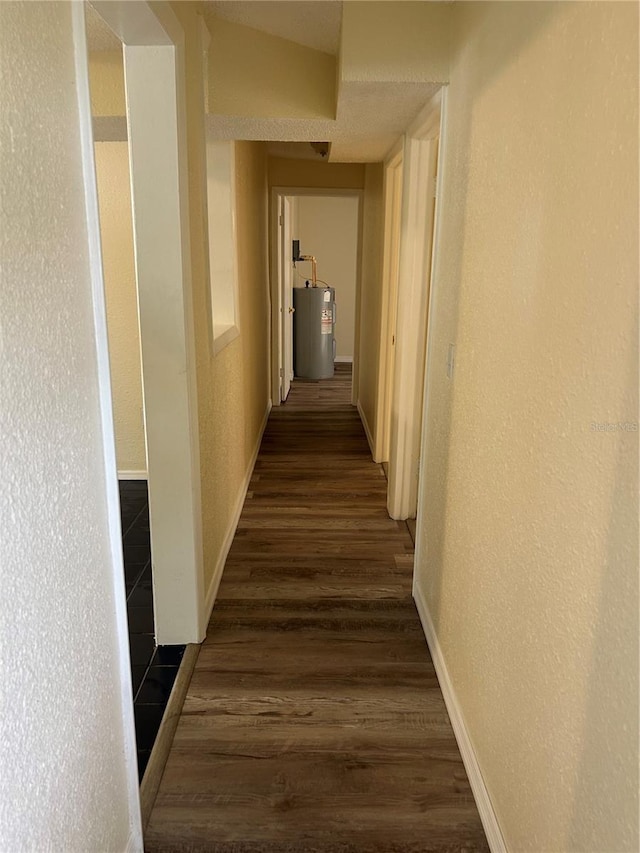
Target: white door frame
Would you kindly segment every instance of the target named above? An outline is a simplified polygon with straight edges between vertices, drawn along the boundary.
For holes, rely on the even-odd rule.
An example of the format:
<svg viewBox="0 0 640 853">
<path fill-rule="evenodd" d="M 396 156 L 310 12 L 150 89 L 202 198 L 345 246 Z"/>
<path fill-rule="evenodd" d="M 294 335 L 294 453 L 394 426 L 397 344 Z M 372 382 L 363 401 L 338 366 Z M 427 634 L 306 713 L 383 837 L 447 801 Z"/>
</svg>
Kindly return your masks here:
<svg viewBox="0 0 640 853">
<path fill-rule="evenodd" d="M 402 204 L 395 357 L 391 411 L 387 509 L 393 519 L 405 519 L 416 516 L 417 504 L 426 345 L 433 249 L 435 180 L 437 172 L 437 152 L 441 126 L 443 94 L 441 89 L 431 100 L 405 134 L 403 160 L 403 197 Z"/>
<path fill-rule="evenodd" d="M 293 377 L 293 354 L 292 350 L 293 328 L 293 302 L 292 286 L 293 271 L 291 257 L 291 248 L 294 237 L 291 220 L 292 216 L 297 204 L 297 198 L 289 196 L 281 196 L 279 214 L 280 219 L 279 238 L 279 256 L 278 260 L 279 290 L 281 305 L 280 317 L 281 327 L 280 372 L 280 402 L 286 402 Z"/>
<path fill-rule="evenodd" d="M 354 197 L 358 199 L 358 238 L 356 272 L 356 299 L 354 357 L 352 377 L 352 404 L 356 403 L 359 371 L 358 340 L 361 284 L 362 246 L 363 191 L 359 189 L 329 188 L 272 187 L 270 205 L 271 237 L 270 244 L 271 250 L 270 281 L 272 314 L 271 319 L 271 399 L 274 406 L 281 405 L 281 381 L 280 370 L 284 362 L 282 351 L 283 341 L 283 330 L 282 317 L 284 308 L 281 287 L 282 275 L 280 267 L 281 254 L 285 263 L 288 256 L 286 247 L 281 248 L 281 231 L 280 214 L 283 198 L 301 196 Z"/>
<path fill-rule="evenodd" d="M 384 201 L 384 241 L 381 318 L 378 376 L 379 386 L 376 421 L 379 426 L 376 431 L 374 460 L 378 462 L 389 462 L 390 425 L 393 384 L 393 373 L 395 358 L 395 337 L 398 294 L 399 250 L 402 204 L 402 186 L 404 139 L 400 139 L 386 158 L 385 163 L 383 195 Z"/>
<path fill-rule="evenodd" d="M 201 519 L 199 441 L 191 280 L 185 100 L 184 33 L 169 5 L 121 0 L 92 0 L 91 5 L 123 43 L 136 270 L 140 326 L 153 578 L 155 629 L 157 644 L 198 643 L 204 638 L 204 584 Z"/>
</svg>

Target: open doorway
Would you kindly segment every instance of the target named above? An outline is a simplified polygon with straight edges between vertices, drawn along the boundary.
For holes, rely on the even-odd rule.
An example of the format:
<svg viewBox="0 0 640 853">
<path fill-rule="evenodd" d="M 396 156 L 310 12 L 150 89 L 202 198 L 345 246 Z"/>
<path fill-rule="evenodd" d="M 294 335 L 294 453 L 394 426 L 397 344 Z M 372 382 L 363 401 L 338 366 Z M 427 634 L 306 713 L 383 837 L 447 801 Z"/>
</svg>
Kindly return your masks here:
<svg viewBox="0 0 640 853">
<path fill-rule="evenodd" d="M 275 189 L 272 196 L 273 242 L 272 290 L 277 316 L 273 325 L 274 380 L 272 392 L 275 404 L 285 403 L 293 381 L 314 381 L 314 374 L 303 367 L 299 348 L 296 360 L 295 332 L 303 320 L 295 316 L 294 296 L 302 290 L 315 285 L 323 290 L 324 299 L 318 313 L 318 323 L 322 330 L 318 339 L 325 344 L 324 331 L 332 338 L 329 350 L 329 370 L 322 373 L 323 377 L 334 374 L 349 384 L 349 397 L 353 402 L 352 379 L 357 371 L 356 348 L 356 309 L 358 301 L 361 257 L 360 222 L 361 192 L 348 190 Z M 294 263 L 295 245 L 301 257 Z"/>
<path fill-rule="evenodd" d="M 93 157 L 99 210 L 102 278 L 106 305 L 110 379 L 120 496 L 131 681 L 134 702 L 139 774 L 142 779 L 185 644 L 203 639 L 203 589 L 200 533 L 199 468 L 194 382 L 188 232 L 181 196 L 185 189 L 184 156 L 180 154 L 185 122 L 178 107 L 178 86 L 182 74 L 179 25 L 170 10 L 155 12 L 147 3 L 124 5 L 96 1 L 85 4 L 93 135 Z"/>
<path fill-rule="evenodd" d="M 394 289 L 393 276 L 388 276 L 385 283 L 389 298 L 395 301 L 395 309 L 388 314 L 394 318 L 391 392 L 385 397 L 388 410 L 388 512 L 393 519 L 416 519 L 417 508 L 428 328 L 430 311 L 432 268 L 436 215 L 438 160 L 443 110 L 443 93 L 439 90 L 406 133 L 402 151 L 400 220 L 397 283 Z M 394 216 L 386 221 L 386 248 L 392 251 Z M 391 177 L 397 180 L 398 156 L 391 160 Z M 453 349 L 447 371 L 453 371 Z M 387 347 L 388 341 L 382 339 L 381 352 Z M 396 264 L 395 259 L 390 254 L 390 264 Z"/>
<path fill-rule="evenodd" d="M 381 313 L 379 376 L 379 386 L 377 420 L 379 425 L 375 458 L 381 460 L 387 477 L 388 469 L 394 375 L 397 317 L 400 239 L 401 229 L 403 183 L 403 141 L 401 139 L 389 156 L 385 165 L 384 192 L 384 223 L 383 303 Z"/>
</svg>

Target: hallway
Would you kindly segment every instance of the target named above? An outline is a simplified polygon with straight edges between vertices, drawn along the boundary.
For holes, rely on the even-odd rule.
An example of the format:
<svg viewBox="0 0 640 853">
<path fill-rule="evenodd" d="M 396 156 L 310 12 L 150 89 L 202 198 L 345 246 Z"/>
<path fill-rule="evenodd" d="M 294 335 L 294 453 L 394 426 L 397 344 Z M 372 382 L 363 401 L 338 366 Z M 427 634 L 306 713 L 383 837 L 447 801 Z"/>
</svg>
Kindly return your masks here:
<svg viewBox="0 0 640 853">
<path fill-rule="evenodd" d="M 349 404 L 350 377 L 341 364 L 334 380 L 316 383 L 294 382 L 288 403 L 272 411 L 211 621 L 200 654 L 146 835 L 146 851 L 386 851 L 487 850 L 485 838 L 411 596 L 412 544 L 405 524 L 389 520 L 385 508 L 386 483 L 380 467 L 372 462 L 356 409 Z"/>
</svg>

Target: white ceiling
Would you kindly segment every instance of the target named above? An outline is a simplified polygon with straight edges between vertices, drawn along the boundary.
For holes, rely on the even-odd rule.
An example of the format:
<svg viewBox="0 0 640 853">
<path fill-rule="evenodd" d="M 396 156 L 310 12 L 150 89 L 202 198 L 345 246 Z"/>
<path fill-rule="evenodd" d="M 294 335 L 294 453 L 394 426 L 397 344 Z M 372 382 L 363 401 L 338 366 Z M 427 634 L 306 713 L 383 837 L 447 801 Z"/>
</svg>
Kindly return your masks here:
<svg viewBox="0 0 640 853">
<path fill-rule="evenodd" d="M 342 3 L 337 0 L 204 0 L 205 14 L 210 13 L 218 17 L 262 31 L 335 56 L 338 55 L 342 14 Z"/>
<path fill-rule="evenodd" d="M 376 162 L 384 159 L 389 150 L 437 90 L 439 84 L 425 83 L 350 82 L 342 84 L 336 120 L 324 119 L 291 119 L 263 118 L 207 114 L 207 131 L 213 138 L 228 139 L 264 140 L 274 142 L 331 141 L 330 162 Z M 279 156 L 297 156 L 296 149 L 280 148 Z"/>
</svg>

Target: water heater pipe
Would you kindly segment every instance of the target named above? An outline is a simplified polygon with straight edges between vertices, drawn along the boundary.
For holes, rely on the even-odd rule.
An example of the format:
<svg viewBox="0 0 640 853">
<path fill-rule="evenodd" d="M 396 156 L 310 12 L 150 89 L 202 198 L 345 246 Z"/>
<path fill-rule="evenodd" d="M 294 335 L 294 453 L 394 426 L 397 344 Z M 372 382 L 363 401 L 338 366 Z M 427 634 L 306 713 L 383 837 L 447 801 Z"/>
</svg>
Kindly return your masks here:
<svg viewBox="0 0 640 853">
<path fill-rule="evenodd" d="M 315 257 L 310 255 L 300 255 L 297 260 L 304 261 L 310 261 L 312 265 L 312 286 L 315 287 L 317 286 L 317 262 Z"/>
</svg>

